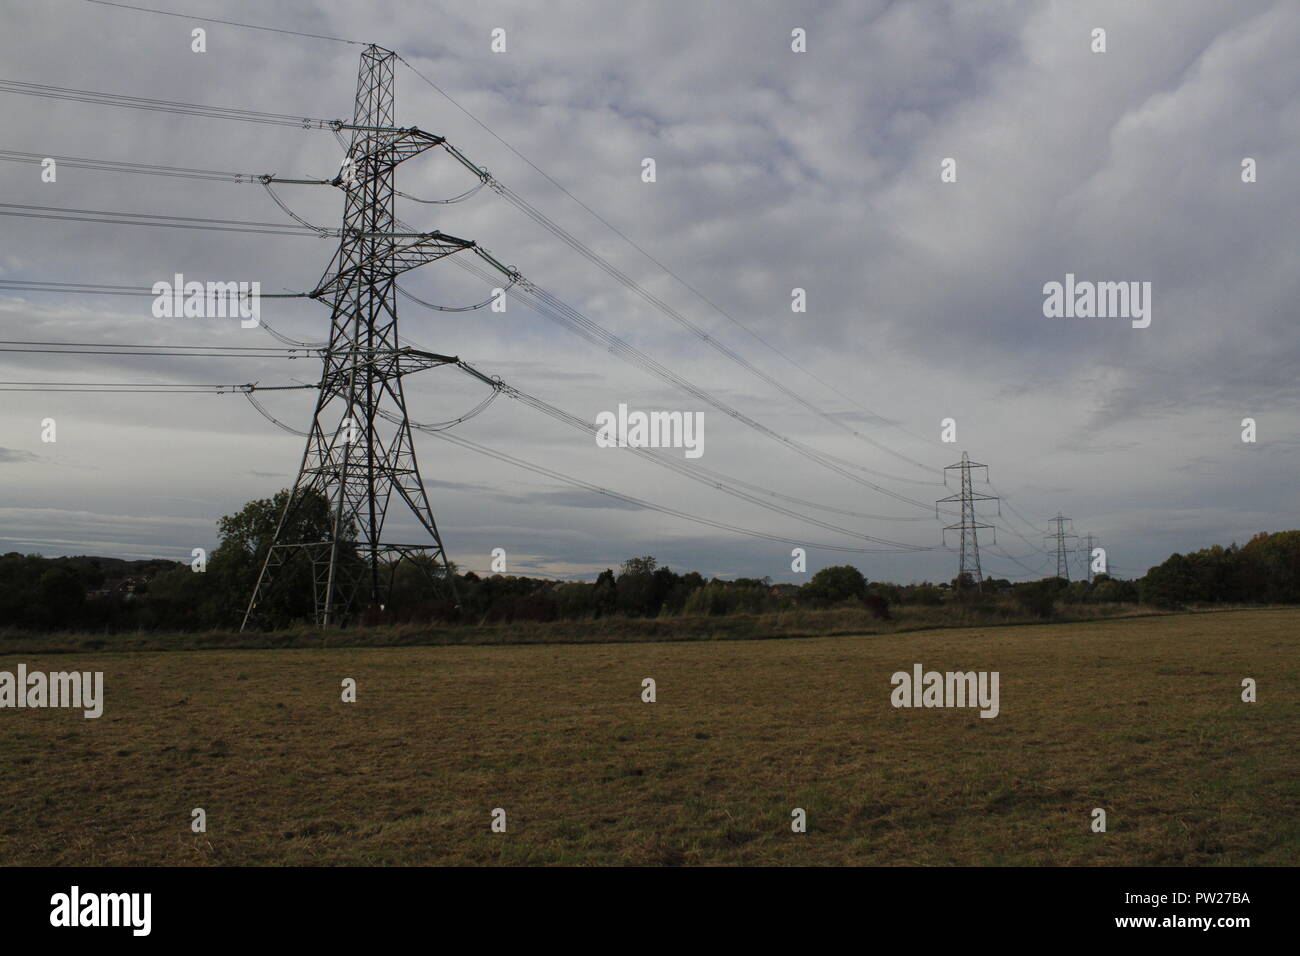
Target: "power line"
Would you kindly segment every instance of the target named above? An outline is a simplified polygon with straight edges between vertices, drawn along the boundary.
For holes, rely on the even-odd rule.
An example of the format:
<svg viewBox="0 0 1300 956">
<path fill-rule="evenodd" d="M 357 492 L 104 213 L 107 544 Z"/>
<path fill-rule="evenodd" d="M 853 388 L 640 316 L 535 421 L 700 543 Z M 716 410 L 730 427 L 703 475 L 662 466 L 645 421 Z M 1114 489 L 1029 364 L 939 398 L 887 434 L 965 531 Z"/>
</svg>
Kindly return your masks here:
<svg viewBox="0 0 1300 956">
<path fill-rule="evenodd" d="M 897 549 L 852 547 L 815 542 L 776 535 L 771 533 L 722 522 L 659 504 L 570 476 L 549 468 L 451 434 L 443 430 L 433 430 L 411 423 L 414 427 L 477 453 L 571 486 L 616 499 L 642 508 L 744 536 L 762 539 L 814 549 L 842 553 L 908 553 Z M 266 418 L 287 432 L 300 436 L 308 434 L 297 430 L 274 418 L 261 407 L 254 404 Z"/>
<path fill-rule="evenodd" d="M 8 203 L 0 203 L 0 215 L 15 217 L 139 226 L 192 229 L 247 233 L 282 235 L 319 236 L 325 235 L 306 227 L 277 223 L 163 215 Z"/>
<path fill-rule="evenodd" d="M 47 345 L 69 345 L 77 348 L 40 349 L 33 347 L 42 343 L 17 343 L 24 346 L 18 349 L 0 349 L 0 351 L 43 351 L 47 353 L 74 352 L 78 354 L 124 354 L 147 355 L 185 354 L 198 355 L 217 355 L 221 353 L 200 353 L 190 350 L 186 353 L 164 352 L 156 348 L 145 351 L 131 352 L 119 347 L 113 347 L 112 351 L 104 349 L 96 351 L 86 347 L 96 343 L 43 343 Z M 284 351 L 258 352 L 256 357 L 283 357 Z M 813 524 L 818 524 L 818 520 L 786 510 L 790 515 Z M 898 542 L 887 542 L 897 547 L 918 550 L 925 550 L 919 546 L 908 545 Z M 824 526 L 838 531 L 843 530 L 820 522 Z M 873 540 L 887 541 L 870 536 L 861 536 Z M 763 490 L 775 497 L 779 493 Z M 772 507 L 768 502 L 759 502 L 766 507 Z M 855 533 L 846 531 L 847 535 Z M 124 290 L 118 289 L 119 294 Z"/>
<path fill-rule="evenodd" d="M 700 387 L 690 382 L 527 279 L 520 277 L 517 297 L 535 311 L 588 341 L 649 372 L 662 380 L 712 406 L 730 417 L 848 479 L 878 492 L 928 511 L 931 505 L 867 480 L 854 471 L 874 473 L 872 469 L 850 463 L 819 451 L 758 422 Z M 471 262 L 456 257 L 454 264 L 487 281 L 491 281 L 490 276 Z"/>
<path fill-rule="evenodd" d="M 259 25 L 223 19 L 199 16 L 139 6 L 106 0 L 84 0 L 99 5 L 184 19 L 239 27 L 243 28 L 335 42 L 352 45 L 366 45 L 361 41 L 334 36 Z"/>
<path fill-rule="evenodd" d="M 877 489 L 886 494 L 891 494 L 892 497 L 897 497 L 901 499 L 910 503 L 920 503 L 916 502 L 909 498 L 906 498 L 906 496 L 898 496 L 898 494 L 891 492 L 887 489 L 881 488 L 881 486 L 872 484 L 873 483 L 866 483 L 873 488 Z M 126 287 L 117 287 L 115 291 L 119 294 L 126 294 Z M 861 484 L 863 480 L 858 477 L 859 476 L 849 475 L 853 480 L 857 481 Z M 766 429 L 766 431 L 771 432 L 775 437 L 777 433 L 771 431 L 771 429 L 767 429 L 761 425 L 757 426 L 762 429 Z M 789 440 L 789 438 L 784 438 L 784 436 L 780 436 L 780 440 L 787 442 L 793 442 L 793 440 Z M 566 306 L 564 306 L 564 303 L 560 303 L 558 299 L 555 299 L 555 302 L 559 304 L 559 306 L 565 308 L 569 308 Z M 553 310 L 546 310 L 546 313 L 550 313 L 550 315 L 557 315 Z M 694 389 L 697 393 L 702 395 L 707 393 L 703 393 L 702 390 Z M 649 356 L 643 356 L 647 362 L 653 362 L 653 360 L 649 360 Z M 423 300 L 418 299 L 422 304 L 429 304 L 429 306 L 432 306 L 432 303 L 425 303 L 421 301 Z M 599 329 L 599 326 L 595 326 L 594 324 L 590 324 L 595 328 Z M 719 401 L 714 403 L 716 405 L 720 405 L 720 398 Z M 837 471 L 841 471 L 841 473 L 845 473 L 839 468 L 836 468 Z M 577 315 L 577 311 L 573 311 L 573 315 Z M 481 271 L 476 271 L 481 277 Z M 833 460 L 837 460 L 830 457 L 826 458 Z M 846 464 L 850 464 L 850 467 L 852 467 L 852 463 L 844 463 Z M 742 420 L 746 418 L 746 416 L 742 416 Z M 794 445 L 801 445 L 796 443 L 794 441 Z M 617 339 L 617 341 L 621 342 L 621 339 Z M 929 506 L 919 505 L 923 507 L 927 507 Z M 667 372 L 667 369 L 664 369 L 664 372 Z M 604 332 L 603 328 L 600 332 Z M 631 346 L 627 346 L 629 350 Z M 609 334 L 612 336 L 612 333 L 606 333 Z M 819 459 L 814 458 L 815 461 Z M 277 334 L 276 332 L 271 334 Z M 293 341 L 290 338 L 289 341 Z M 814 453 L 815 455 L 820 453 Z M 658 364 L 657 362 L 653 364 Z M 758 423 L 753 423 L 756 425 Z M 625 346 L 625 343 L 622 344 Z M 735 413 L 738 415 L 738 412 Z M 691 387 L 694 388 L 694 386 Z M 540 291 L 542 290 L 537 290 Z M 402 293 L 405 294 L 407 293 Z M 294 294 L 297 295 L 299 294 Z M 684 381 L 686 380 L 681 380 Z M 776 493 L 771 493 L 774 494 Z"/>
<path fill-rule="evenodd" d="M 465 115 L 594 218 L 708 305 L 794 366 L 871 416 L 919 440 L 925 440 L 894 421 L 876 413 L 799 363 L 750 329 L 681 277 L 571 192 L 481 120 L 429 77 L 398 53 L 395 58 Z M 212 18 L 207 18 L 214 22 L 245 28 L 290 34 L 359 45 L 361 41 Z M 539 213 L 509 188 L 497 183 L 502 194 L 518 204 L 522 211 L 540 217 L 538 221 L 554 231 L 563 239 L 569 235 Z M 175 17 L 187 16 L 176 12 L 99 0 L 88 0 L 102 5 Z M 929 470 L 935 470 L 868 439 L 888 452 Z M 1008 524 L 1007 529 L 1035 549 L 1039 547 Z M 1032 523 L 1023 517 L 1008 500 L 1008 506 L 1027 526 L 1036 531 Z M 453 148 L 447 148 L 473 170 L 483 172 L 480 168 L 474 167 Z M 324 126 L 332 126 L 337 136 L 339 124 L 320 121 Z M 194 108 L 194 104 L 171 104 L 170 105 Z M 280 119 L 291 119 L 285 114 L 280 114 Z"/>
<path fill-rule="evenodd" d="M 580 199 L 482 121 L 426 75 L 399 54 L 398 59 L 418 77 L 485 131 L 599 222 L 702 301 L 790 364 L 877 420 L 886 423 L 921 441 L 925 440 L 909 430 L 868 408 L 846 393 L 802 365 L 741 322 L 694 286 L 681 277 Z M 531 216 L 541 214 L 519 198 L 520 208 Z M 933 472 L 938 470 L 911 460 L 886 448 L 895 455 Z M 507 199 L 517 195 L 502 186 L 502 190 Z"/>
<path fill-rule="evenodd" d="M 337 129 L 341 121 L 227 107 L 219 107 L 87 90 L 58 87 L 46 84 L 0 79 L 0 92 L 135 109 L 240 121 L 268 125 L 290 126 L 308 130 Z"/>
<path fill-rule="evenodd" d="M 688 462 L 657 453 L 650 449 L 627 445 L 624 449 L 654 463 L 728 494 L 775 512 L 824 529 L 901 549 L 916 551 L 936 550 L 929 546 L 920 546 L 860 533 L 796 512 L 737 487 L 740 483 L 730 477 Z M 593 436 L 599 431 L 596 426 L 496 379 L 490 378 L 464 362 L 458 362 L 459 367 L 472 376 L 505 392 L 513 398 L 562 422 Z M 750 485 L 754 489 L 774 497 L 785 497 L 758 486 Z"/>
<path fill-rule="evenodd" d="M 241 391 L 253 391 L 288 390 L 317 387 L 309 385 L 262 386 L 255 383 L 233 384 L 169 383 L 107 383 L 20 381 L 0 381 L 0 390 L 33 392 L 44 391 L 85 392 L 102 392 L 122 394 L 141 393 L 167 393 L 171 394 L 188 392 L 212 394 L 223 394 Z"/>
<path fill-rule="evenodd" d="M 247 346 L 191 345 L 141 345 L 106 343 L 79 343 L 12 341 L 0 341 L 0 353 L 123 356 L 166 358 L 235 358 L 243 360 L 252 359 L 293 359 L 318 355 L 320 350 Z"/>
<path fill-rule="evenodd" d="M 0 340 L 0 345 L 60 346 L 69 347 L 81 346 L 123 348 L 150 348 L 179 349 L 206 348 L 237 351 L 245 351 L 264 352 L 268 351 L 285 353 L 299 351 L 294 349 L 275 349 L 271 347 L 253 346 L 235 346 L 205 345 L 201 346 L 154 344 L 112 343 L 86 343 L 20 340 Z"/>
<path fill-rule="evenodd" d="M 771 386 L 806 409 L 846 432 L 878 449 L 925 470 L 938 474 L 939 470 L 906 456 L 860 432 L 834 415 L 822 409 L 730 348 L 632 279 L 603 257 L 589 248 L 518 195 L 493 177 L 491 181 L 497 192 L 535 221 L 600 268 L 614 279 L 710 347 Z M 940 484 L 934 481 L 893 476 L 891 480 L 924 484 Z"/>
<path fill-rule="evenodd" d="M 1011 561 L 1026 572 L 1024 575 L 1011 575 L 1018 576 L 1041 577 L 1044 573 L 1046 569 L 1045 563 L 1040 565 L 1038 569 L 1034 569 L 1025 564 L 1018 558 L 1008 554 L 999 546 L 995 545 L 989 549 L 999 556 Z"/>
<path fill-rule="evenodd" d="M 8 289 L 17 292 L 52 292 L 70 294 L 147 296 L 156 298 L 158 294 L 147 287 L 89 283 L 71 283 L 52 280 L 24 280 L 0 279 L 0 290 Z M 309 293 L 259 293 L 259 298 L 310 298 Z"/>
<path fill-rule="evenodd" d="M 851 531 L 790 510 L 738 489 L 748 489 L 772 498 L 856 518 L 882 520 L 929 520 L 888 515 L 874 515 L 826 506 L 784 494 L 692 464 L 654 454 L 650 449 L 628 448 L 654 463 L 775 512 L 836 532 L 909 550 L 934 550 L 922 545 L 913 545 Z M 200 346 L 136 345 L 128 343 L 18 341 L 0 341 L 0 352 L 11 351 L 36 352 L 40 354 L 180 356 L 202 356 L 214 358 L 292 358 L 320 354 L 321 349 L 274 349 L 262 346 Z M 495 378 L 490 378 L 467 363 L 457 362 L 463 371 L 492 387 L 493 393 L 464 416 L 433 425 L 411 423 L 422 431 L 440 431 L 478 416 L 500 392 L 589 435 L 598 431 L 594 426 L 555 406 Z M 267 418 L 296 434 L 303 434 L 280 423 L 247 393 L 248 402 Z"/>
<path fill-rule="evenodd" d="M 211 181 L 223 181 L 237 183 L 252 183 L 261 181 L 263 175 L 257 174 L 169 166 L 157 164 L 146 164 L 97 158 L 35 153 L 15 150 L 0 149 L 0 161 L 37 165 L 42 165 L 47 160 L 53 160 L 59 166 L 114 172 Z"/>
<path fill-rule="evenodd" d="M 495 139 L 578 205 L 707 305 L 799 370 L 878 420 L 891 424 L 913 437 L 920 437 L 872 411 L 832 384 L 805 367 L 736 318 L 677 274 L 580 199 L 482 121 L 420 70 L 399 54 L 394 54 L 397 60 Z M 100 5 L 135 11 L 356 45 L 364 45 L 362 41 L 218 18 L 209 18 L 106 0 L 85 0 Z M 589 258 L 627 283 L 632 282 L 609 263 L 559 227 L 507 187 L 497 183 L 503 196 Z M 918 462 L 850 428 L 832 416 L 823 412 L 743 359 L 736 353 L 726 350 L 727 354 L 783 392 L 831 422 L 884 451 L 926 470 L 938 473 L 938 469 Z M 629 287 L 669 312 L 674 319 L 684 323 L 721 351 L 725 348 L 633 282 Z M 193 109 L 217 109 L 170 102 L 169 106 Z M 329 126 L 329 121 L 302 121 L 318 128 Z M 296 119 L 280 113 L 279 120 Z M 83 93 L 87 91 L 62 91 Z"/>
<path fill-rule="evenodd" d="M 119 100 L 122 102 L 108 102 L 107 105 L 119 105 L 128 106 L 135 105 L 139 108 L 169 108 L 173 111 L 180 111 L 184 112 L 199 111 L 198 115 L 215 115 L 220 114 L 227 118 L 245 118 L 260 117 L 260 119 L 252 119 L 252 121 L 268 121 L 277 117 L 287 124 L 298 125 L 307 124 L 307 128 L 330 128 L 337 132 L 341 125 L 338 121 L 323 121 L 307 120 L 294 117 L 289 114 L 270 114 L 258 113 L 255 111 L 237 110 L 226 110 L 225 108 L 211 107 L 205 107 L 194 104 L 177 103 L 172 101 L 152 100 L 145 100 L 144 98 L 130 97 L 117 97 L 112 94 L 102 94 L 91 91 L 67 90 L 55 87 L 46 87 L 43 91 L 35 93 L 35 95 L 46 95 L 69 94 L 62 98 L 74 98 L 91 97 L 90 101 L 97 101 Z M 799 365 L 779 350 L 772 346 L 755 333 L 754 333 L 733 317 L 717 306 L 679 277 L 674 274 L 665 266 L 634 242 L 614 227 L 570 193 L 562 186 L 520 153 L 512 146 L 483 124 L 465 110 L 426 76 L 414 68 L 411 64 L 400 57 L 396 58 L 413 71 L 423 80 L 441 93 L 458 108 L 462 110 L 496 138 L 523 159 L 546 178 L 577 202 L 590 213 L 645 255 L 653 262 L 670 275 L 671 275 L 708 304 L 740 327 L 744 329 L 769 348 L 771 348 L 784 358 L 823 384 L 833 389 L 847 399 L 853 401 L 850 396 L 845 395 L 833 386 L 813 374 Z M 705 341 L 709 342 L 725 354 L 729 353 L 729 357 L 733 357 L 738 363 L 752 371 L 786 394 L 807 407 L 811 410 L 833 422 L 841 427 L 847 427 L 843 423 L 821 411 L 788 388 L 774 378 L 769 376 L 757 369 L 736 353 L 735 353 L 708 337 L 707 333 L 682 318 L 682 321 L 696 334 L 703 336 Z M 341 42 L 354 43 L 359 41 L 351 41 L 336 37 L 331 37 L 324 35 L 309 34 L 296 31 L 281 30 L 276 28 L 262 27 L 257 25 L 241 23 L 234 21 L 219 20 L 212 18 L 192 18 L 212 22 L 217 22 L 224 23 L 235 26 L 267 30 L 271 32 L 279 32 L 330 40 L 336 40 Z M 898 476 L 888 475 L 847 462 L 842 459 L 838 459 L 833 456 L 822 453 L 814 453 L 820 455 L 820 463 L 834 462 L 858 470 L 873 474 L 879 474 L 891 481 L 901 481 L 905 482 L 912 481 L 919 483 L 928 483 L 916 479 L 912 479 Z M 931 468 L 896 452 L 866 436 L 862 435 L 855 430 L 848 428 L 849 431 L 856 436 L 876 446 L 889 453 L 915 464 L 919 467 L 934 471 L 938 470 Z M 97 2 L 107 6 L 116 6 L 125 9 L 136 10 L 142 12 L 156 13 L 164 15 L 181 17 L 185 15 L 171 12 L 142 7 L 138 7 L 127 4 L 121 4 L 106 2 L 106 0 L 90 0 L 90 2 Z M 128 214 L 121 214 L 107 213 L 108 216 L 129 217 L 130 221 L 124 221 L 120 224 L 149 225 L 158 224 L 151 220 L 165 218 L 163 217 L 150 217 L 145 221 L 136 221 L 145 217 Z M 285 212 L 296 220 L 305 228 L 318 234 L 332 234 L 311 225 L 300 219 L 282 203 L 280 203 Z M 861 482 L 861 479 L 853 479 L 865 484 L 869 487 L 911 503 L 918 504 L 905 496 L 897 495 L 885 489 L 867 482 Z M 513 198 L 529 209 L 533 209 L 523 199 L 509 190 L 510 194 L 507 198 Z M 58 210 L 61 212 L 71 212 L 75 215 L 86 215 L 93 211 Z M 476 187 L 468 193 L 449 201 L 456 201 L 466 195 L 471 194 L 481 188 L 482 182 L 480 186 Z M 255 228 L 269 226 L 274 226 L 277 224 L 250 224 Z M 105 290 L 103 294 L 131 294 L 118 290 L 112 293 Z M 66 218 L 68 217 L 50 216 L 38 216 L 38 218 Z M 302 234 L 294 232 L 279 232 L 279 234 Z M 221 222 L 216 220 L 207 220 L 209 224 Z M 421 303 L 426 304 L 433 308 L 442 308 L 428 303 Z M 767 429 L 773 435 L 780 438 L 779 434 Z M 863 409 L 863 407 L 854 400 L 854 404 Z M 165 217 L 169 219 L 178 219 L 182 217 Z M 205 226 L 189 226 L 192 228 L 202 228 Z M 21 90 L 9 90 L 12 92 L 24 92 Z M 249 231 L 243 230 L 231 229 L 228 231 Z M 208 226 L 215 228 L 224 228 L 221 226 Z M 45 291 L 42 289 L 35 289 L 32 291 Z M 438 200 L 427 200 L 430 202 L 438 202 Z M 641 290 L 641 294 L 650 295 Z M 562 306 L 558 299 L 554 301 Z M 887 421 L 880 416 L 875 416 L 880 419 Z M 285 229 L 290 229 L 293 227 L 281 227 Z M 665 310 L 671 308 L 664 305 Z M 14 213 L 12 214 L 22 215 L 22 213 Z M 786 440 L 788 444 L 793 440 Z M 273 198 L 279 201 L 273 194 Z M 145 164 L 135 164 L 142 166 Z M 157 174 L 167 174 L 161 172 Z M 416 197 L 407 197 L 414 199 Z M 233 174 L 237 176 L 241 174 Z M 535 290 L 539 292 L 542 290 Z M 929 506 L 921 505 L 923 507 Z M 864 408 L 865 411 L 869 410 Z"/>
<path fill-rule="evenodd" d="M 216 389 L 236 389 L 240 387 L 236 385 L 212 385 L 193 383 L 98 383 L 64 382 L 2 381 L 0 385 L 11 390 L 60 390 L 65 388 L 69 390 L 98 389 L 119 389 L 127 391 L 170 389 L 211 390 Z"/>
<path fill-rule="evenodd" d="M 425 308 L 436 311 L 454 313 L 474 311 L 484 308 L 496 301 L 498 296 L 496 291 L 486 299 L 480 302 L 466 306 L 455 307 L 441 306 L 416 296 L 405 289 L 399 283 L 396 287 L 397 292 L 405 298 Z M 516 279 L 511 279 L 508 285 L 501 289 L 502 293 L 507 292 L 515 283 Z"/>
<path fill-rule="evenodd" d="M 0 215 L 12 215 L 39 218 L 102 222 L 114 224 L 164 226 L 175 228 L 203 228 L 223 231 L 266 232 L 273 234 L 301 234 L 295 228 L 279 224 L 199 219 L 195 217 L 175 217 L 90 210 L 65 209 L 57 207 L 38 207 L 15 204 L 0 204 Z M 282 202 L 267 185 L 268 192 L 287 214 L 294 218 L 302 229 L 320 236 L 337 235 L 336 231 L 316 227 L 297 216 Z M 916 481 L 904 477 L 889 475 L 867 468 L 838 460 L 842 464 L 895 481 Z M 874 489 L 889 494 L 893 493 L 869 483 Z M 822 456 L 827 461 L 833 456 Z M 919 507 L 928 507 L 915 501 Z M 744 364 L 743 358 L 735 357 Z"/>
<path fill-rule="evenodd" d="M 647 509 L 681 518 L 699 524 L 751 537 L 760 538 L 780 543 L 842 553 L 897 553 L 897 549 L 880 549 L 852 547 L 810 542 L 740 527 L 666 506 L 659 505 L 594 484 L 524 460 L 515 456 L 481 445 L 447 432 L 436 432 L 436 437 L 524 469 L 582 489 L 605 495 Z"/>
<path fill-rule="evenodd" d="M 250 353 L 179 351 L 138 351 L 123 349 L 69 349 L 0 347 L 0 353 L 41 354 L 106 355 L 119 355 L 143 357 L 173 357 L 236 358 L 242 359 L 255 358 L 298 358 L 304 356 L 296 355 L 287 355 L 282 352 Z"/>
<path fill-rule="evenodd" d="M 1042 529 L 1035 525 L 1020 512 L 1014 505 L 1012 501 L 1003 494 L 988 481 L 989 486 L 999 497 L 1002 503 L 1006 505 L 1013 515 L 1017 517 L 1023 525 L 1036 535 L 1043 535 Z M 1024 542 L 1035 551 L 1041 554 L 1048 554 L 1038 543 L 1027 538 L 1008 522 L 1006 529 Z"/>
</svg>

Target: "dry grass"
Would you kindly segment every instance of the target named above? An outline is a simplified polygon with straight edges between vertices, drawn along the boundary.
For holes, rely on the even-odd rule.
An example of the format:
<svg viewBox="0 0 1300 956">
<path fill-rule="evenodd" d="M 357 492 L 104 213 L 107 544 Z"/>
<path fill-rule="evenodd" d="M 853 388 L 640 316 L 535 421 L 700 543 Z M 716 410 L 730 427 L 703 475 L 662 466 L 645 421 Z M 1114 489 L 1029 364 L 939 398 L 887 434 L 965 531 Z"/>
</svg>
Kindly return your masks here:
<svg viewBox="0 0 1300 956">
<path fill-rule="evenodd" d="M 90 653 L 0 657 L 0 668 L 104 670 L 106 714 L 96 721 L 71 711 L 0 710 L 0 864 L 426 864 L 507 863 L 682 864 L 1295 864 L 1300 850 L 1300 610 L 1265 610 L 1053 625 L 748 642 Z M 1002 714 L 987 721 L 972 711 L 892 709 L 889 675 L 916 662 L 937 670 L 1000 670 Z M 487 824 L 493 807 L 506 808 L 510 830 L 493 835 Z M 809 833 L 790 833 L 792 807 L 808 809 Z M 1090 810 L 1107 808 L 1109 833 L 1089 832 Z M 359 703 L 340 703 L 342 678 L 358 679 Z M 1240 680 L 1258 679 L 1259 703 L 1240 702 Z M 207 809 L 208 834 L 189 832 L 193 807 Z M 641 679 L 658 682 L 658 703 L 640 702 Z"/>
<path fill-rule="evenodd" d="M 191 633 L 148 631 L 96 634 L 81 632 L 34 632 L 0 628 L 0 654 L 64 653 L 91 650 L 124 651 L 280 648 L 392 647 L 745 640 L 901 633 L 927 629 L 1041 623 L 1040 619 L 1003 600 L 980 606 L 950 602 L 936 606 L 909 605 L 892 608 L 892 620 L 880 621 L 864 608 L 797 609 L 757 614 L 738 613 L 721 616 L 666 615 L 652 618 L 612 616 L 595 619 L 500 623 L 413 624 L 323 629 L 307 625 L 269 632 L 210 631 Z M 1168 612 L 1133 604 L 1087 604 L 1059 607 L 1058 620 L 1065 621 L 1141 616 Z"/>
</svg>

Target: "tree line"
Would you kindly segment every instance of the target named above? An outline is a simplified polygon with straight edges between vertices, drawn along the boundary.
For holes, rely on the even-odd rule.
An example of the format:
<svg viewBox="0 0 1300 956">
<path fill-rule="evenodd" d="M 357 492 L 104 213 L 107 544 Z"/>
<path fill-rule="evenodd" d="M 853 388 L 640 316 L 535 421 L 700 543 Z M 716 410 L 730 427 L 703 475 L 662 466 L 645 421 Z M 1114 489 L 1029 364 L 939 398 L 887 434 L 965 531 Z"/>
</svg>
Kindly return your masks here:
<svg viewBox="0 0 1300 956">
<path fill-rule="evenodd" d="M 894 607 L 1005 602 L 1033 617 L 1050 618 L 1062 604 L 1140 603 L 1168 609 L 1197 604 L 1300 603 L 1300 530 L 1256 535 L 1243 546 L 1216 546 L 1185 555 L 1176 553 L 1135 582 L 1098 575 L 1090 582 L 1049 578 L 1024 584 L 991 578 L 976 590 L 969 579 L 904 585 L 868 580 L 855 566 L 824 567 L 803 585 L 775 584 L 768 578 L 708 579 L 694 571 L 679 573 L 644 555 L 601 572 L 594 582 L 572 582 L 505 575 L 453 574 L 460 604 L 430 599 L 430 580 L 446 572 L 425 558 L 406 559 L 393 568 L 388 607 L 365 611 L 361 624 L 448 621 L 480 623 L 674 615 L 714 616 L 805 608 L 857 607 L 888 620 Z M 271 499 L 258 499 L 219 521 L 220 544 L 199 574 L 187 563 L 159 560 L 141 561 L 88 557 L 47 558 L 13 552 L 0 556 L 0 627 L 34 630 L 124 631 L 135 630 L 205 631 L 237 628 L 284 507 L 287 490 Z M 311 621 L 313 610 L 311 568 L 303 562 L 285 567 L 283 583 L 259 610 L 265 623 L 278 627 Z M 314 497 L 297 509 L 291 534 L 321 541 L 331 524 L 328 502 Z M 342 560 L 360 562 L 352 529 L 343 529 L 340 544 Z"/>
</svg>

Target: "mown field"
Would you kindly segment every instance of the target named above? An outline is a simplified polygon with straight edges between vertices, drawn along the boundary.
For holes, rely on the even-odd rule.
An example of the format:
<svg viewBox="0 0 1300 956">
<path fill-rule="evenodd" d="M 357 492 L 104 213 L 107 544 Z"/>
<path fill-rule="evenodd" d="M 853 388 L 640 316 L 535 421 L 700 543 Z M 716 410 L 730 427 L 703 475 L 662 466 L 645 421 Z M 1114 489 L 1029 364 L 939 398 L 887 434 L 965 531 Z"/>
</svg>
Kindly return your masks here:
<svg viewBox="0 0 1300 956">
<path fill-rule="evenodd" d="M 1300 610 L 1262 610 L 1045 625 L 758 641 L 13 654 L 0 655 L 0 670 L 103 670 L 105 716 L 87 721 L 75 710 L 0 710 L 0 864 L 888 864 L 979 865 L 1296 864 L 1300 852 Z M 889 676 L 918 662 L 934 670 L 999 670 L 1002 713 L 989 721 L 973 710 L 892 708 Z M 1241 703 L 1241 678 L 1258 680 L 1259 703 Z M 1108 810 L 1108 833 L 1088 829 L 1094 806 Z M 790 832 L 793 807 L 808 810 L 808 833 Z M 507 813 L 507 833 L 490 832 L 490 814 L 499 806 Z M 191 833 L 191 809 L 207 811 L 208 833 Z M 341 680 L 358 682 L 357 703 L 341 703 Z M 644 677 L 657 681 L 657 703 L 640 701 Z"/>
<path fill-rule="evenodd" d="M 978 603 L 948 602 L 938 606 L 904 605 L 893 607 L 889 619 L 878 619 L 864 607 L 802 608 L 756 613 L 734 613 L 716 616 L 673 614 L 651 617 L 615 616 L 545 621 L 492 622 L 468 620 L 455 623 L 392 624 L 369 627 L 322 629 L 305 623 L 279 630 L 171 632 L 140 629 L 117 632 L 36 632 L 0 626 L 0 655 L 58 653 L 103 650 L 144 651 L 253 649 L 551 644 L 749 640 L 889 634 L 931 629 L 1042 623 L 1042 617 L 1017 607 L 1013 601 L 1003 598 Z M 1053 619 L 1061 623 L 1170 613 L 1144 604 L 1057 604 Z"/>
</svg>

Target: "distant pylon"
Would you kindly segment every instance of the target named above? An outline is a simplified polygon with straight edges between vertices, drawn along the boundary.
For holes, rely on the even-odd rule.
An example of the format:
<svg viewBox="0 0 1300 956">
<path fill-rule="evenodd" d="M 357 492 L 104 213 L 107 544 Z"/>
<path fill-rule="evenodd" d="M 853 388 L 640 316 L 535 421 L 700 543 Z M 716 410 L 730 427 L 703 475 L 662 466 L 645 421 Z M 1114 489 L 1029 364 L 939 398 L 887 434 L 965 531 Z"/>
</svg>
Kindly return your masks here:
<svg viewBox="0 0 1300 956">
<path fill-rule="evenodd" d="M 961 489 L 959 493 L 936 501 L 936 518 L 939 512 L 938 506 L 943 503 L 961 502 L 961 522 L 943 527 L 945 547 L 947 530 L 960 530 L 961 539 L 958 580 L 968 575 L 977 589 L 982 589 L 982 576 L 977 533 L 978 529 L 993 529 L 994 525 L 979 523 L 974 506 L 976 501 L 991 500 L 998 501 L 998 497 L 973 492 L 970 473 L 971 469 L 985 468 L 987 477 L 987 466 L 970 461 L 967 453 L 963 451 L 961 462 L 944 467 L 946 481 L 946 470 L 959 469 L 961 474 Z"/>
<path fill-rule="evenodd" d="M 1057 567 L 1056 576 L 1065 580 L 1069 581 L 1069 560 L 1065 542 L 1067 538 L 1079 538 L 1071 531 L 1065 531 L 1065 523 L 1070 521 L 1072 529 L 1072 518 L 1063 517 L 1059 512 L 1057 516 L 1049 520 L 1049 524 L 1055 524 L 1056 530 L 1044 537 L 1055 541 Z"/>
<path fill-rule="evenodd" d="M 408 373 L 456 362 L 457 358 L 402 347 L 397 331 L 396 280 L 404 272 L 453 253 L 474 248 L 476 243 L 437 232 L 414 232 L 395 228 L 396 165 L 445 142 L 444 137 L 395 125 L 393 84 L 396 53 L 371 45 L 362 50 L 353 122 L 332 124 L 352 134 L 344 169 L 332 184 L 343 189 L 345 197 L 340 243 L 327 271 L 311 297 L 331 307 L 330 335 L 314 414 L 300 467 L 246 611 L 241 629 L 259 617 L 258 607 L 286 577 L 286 565 L 305 555 L 310 564 L 317 625 L 345 624 L 367 608 L 385 606 L 399 561 L 416 558 L 432 589 L 456 604 L 454 580 L 415 457 L 402 380 Z M 393 498 L 403 502 L 423 533 L 415 541 L 393 542 L 382 535 Z M 328 507 L 328 530 L 305 518 L 315 506 Z"/>
<path fill-rule="evenodd" d="M 1093 550 L 1100 541 L 1093 534 L 1089 533 L 1082 538 L 1080 543 L 1083 545 L 1083 556 L 1086 579 L 1091 584 L 1093 580 L 1092 561 L 1093 563 Z"/>
</svg>

